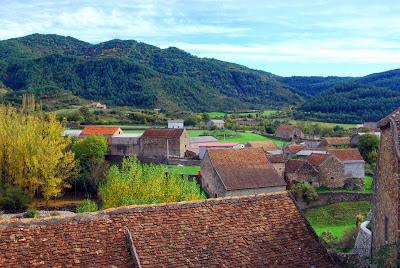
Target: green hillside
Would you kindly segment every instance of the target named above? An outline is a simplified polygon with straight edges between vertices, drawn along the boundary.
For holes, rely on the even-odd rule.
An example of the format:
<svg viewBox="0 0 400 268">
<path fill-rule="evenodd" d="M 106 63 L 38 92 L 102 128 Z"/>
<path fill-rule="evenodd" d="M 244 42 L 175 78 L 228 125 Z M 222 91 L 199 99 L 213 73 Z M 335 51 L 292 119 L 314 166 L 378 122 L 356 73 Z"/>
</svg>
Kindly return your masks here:
<svg viewBox="0 0 400 268">
<path fill-rule="evenodd" d="M 263 108 L 302 103 L 302 98 L 297 93 L 274 78 L 268 73 L 254 70 L 238 65 L 216 60 L 196 57 L 176 48 L 161 49 L 157 47 L 134 41 L 113 40 L 95 45 L 80 41 L 71 37 L 35 34 L 24 37 L 0 41 L 0 80 L 10 92 L 6 96 L 15 98 L 23 92 L 32 92 L 40 96 L 56 96 L 61 91 L 68 91 L 75 95 L 85 99 L 102 101 L 110 105 L 121 105 L 150 108 L 163 108 L 168 111 L 217 111 Z"/>
</svg>

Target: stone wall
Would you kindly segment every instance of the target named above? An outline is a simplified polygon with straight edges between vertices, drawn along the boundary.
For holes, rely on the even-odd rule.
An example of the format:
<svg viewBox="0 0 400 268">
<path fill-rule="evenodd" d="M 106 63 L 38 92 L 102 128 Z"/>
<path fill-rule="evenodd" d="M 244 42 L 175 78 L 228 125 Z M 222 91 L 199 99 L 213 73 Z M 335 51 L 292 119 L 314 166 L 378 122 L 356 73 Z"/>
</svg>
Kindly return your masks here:
<svg viewBox="0 0 400 268">
<path fill-rule="evenodd" d="M 373 218 L 372 220 L 373 226 L 373 232 L 372 245 L 373 251 L 377 251 L 382 246 L 386 244 L 396 244 L 398 237 L 398 200 L 399 196 L 398 173 L 398 162 L 395 153 L 395 145 L 393 142 L 392 128 L 384 128 L 381 132 L 381 136 L 377 171 L 375 175 L 374 184 Z M 385 224 L 387 228 L 385 233 Z"/>
<path fill-rule="evenodd" d="M 312 202 L 308 204 L 302 200 L 296 200 L 299 205 L 301 209 L 305 209 L 310 208 L 326 205 L 342 202 L 363 201 L 371 201 L 372 197 L 372 193 L 350 192 L 320 192 L 322 193 L 318 193 L 318 200 Z"/>
<path fill-rule="evenodd" d="M 206 154 L 201 163 L 201 171 L 202 173 L 201 184 L 200 184 L 203 190 L 208 194 L 210 198 L 219 197 L 223 196 L 225 191 L 225 189 L 212 165 L 211 161 L 207 153 Z"/>
<path fill-rule="evenodd" d="M 344 166 L 342 162 L 335 157 L 334 156 L 330 156 L 319 168 L 320 173 L 319 176 L 319 180 L 320 186 L 324 186 L 330 188 L 339 188 L 343 187 L 345 182 L 344 173 Z"/>
<path fill-rule="evenodd" d="M 367 227 L 370 222 L 371 221 L 364 221 L 360 226 L 359 232 L 357 236 L 353 252 L 363 257 L 370 257 L 371 255 L 372 232 L 367 228 Z"/>
</svg>

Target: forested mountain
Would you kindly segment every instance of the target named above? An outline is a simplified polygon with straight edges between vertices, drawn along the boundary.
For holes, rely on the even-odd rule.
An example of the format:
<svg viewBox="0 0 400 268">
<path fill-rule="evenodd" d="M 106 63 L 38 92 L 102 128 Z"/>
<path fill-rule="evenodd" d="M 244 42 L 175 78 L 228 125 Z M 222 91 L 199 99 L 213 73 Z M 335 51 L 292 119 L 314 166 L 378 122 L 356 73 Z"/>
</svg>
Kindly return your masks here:
<svg viewBox="0 0 400 268">
<path fill-rule="evenodd" d="M 90 100 L 98 100 L 113 105 L 125 105 L 150 108 L 163 108 L 170 111 L 217 111 L 254 108 L 277 107 L 284 105 L 302 103 L 302 97 L 289 87 L 276 80 L 271 74 L 254 70 L 238 65 L 212 59 L 198 58 L 176 48 L 161 49 L 150 45 L 133 41 L 114 40 L 94 45 L 69 37 L 34 34 L 24 37 L 0 41 L 0 84 L 3 83 L 13 96 L 22 92 L 33 92 L 39 95 L 57 94 L 60 90 L 68 91 L 77 96 Z"/>
</svg>

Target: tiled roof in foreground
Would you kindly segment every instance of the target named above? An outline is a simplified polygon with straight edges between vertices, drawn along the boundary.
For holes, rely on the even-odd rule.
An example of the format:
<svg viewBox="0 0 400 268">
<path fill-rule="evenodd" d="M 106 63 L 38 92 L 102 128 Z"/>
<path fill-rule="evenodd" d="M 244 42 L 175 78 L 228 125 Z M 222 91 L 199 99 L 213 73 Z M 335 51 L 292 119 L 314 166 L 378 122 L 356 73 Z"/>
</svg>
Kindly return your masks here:
<svg viewBox="0 0 400 268">
<path fill-rule="evenodd" d="M 107 210 L 95 213 L 86 213 L 66 217 L 40 220 L 32 219 L 22 219 L 0 223 L 0 267 L 139 267 L 234 267 L 334 267 L 331 259 L 287 192 L 273 194 L 217 199 L 146 206 L 133 206 Z"/>
</svg>

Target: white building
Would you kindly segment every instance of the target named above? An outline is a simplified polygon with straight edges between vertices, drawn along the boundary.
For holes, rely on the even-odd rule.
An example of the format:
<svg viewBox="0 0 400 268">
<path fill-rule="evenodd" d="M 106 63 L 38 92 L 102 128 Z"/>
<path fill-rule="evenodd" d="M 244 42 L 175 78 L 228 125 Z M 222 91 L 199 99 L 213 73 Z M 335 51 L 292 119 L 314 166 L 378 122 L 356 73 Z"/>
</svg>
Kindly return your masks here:
<svg viewBox="0 0 400 268">
<path fill-rule="evenodd" d="M 207 122 L 207 127 L 210 128 L 214 128 L 212 127 L 219 128 L 224 128 L 224 124 L 225 124 L 224 120 L 213 119 Z"/>
<path fill-rule="evenodd" d="M 183 129 L 184 127 L 184 120 L 178 119 L 174 119 L 176 120 L 168 120 L 168 128 L 171 129 Z"/>
</svg>

